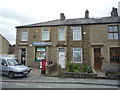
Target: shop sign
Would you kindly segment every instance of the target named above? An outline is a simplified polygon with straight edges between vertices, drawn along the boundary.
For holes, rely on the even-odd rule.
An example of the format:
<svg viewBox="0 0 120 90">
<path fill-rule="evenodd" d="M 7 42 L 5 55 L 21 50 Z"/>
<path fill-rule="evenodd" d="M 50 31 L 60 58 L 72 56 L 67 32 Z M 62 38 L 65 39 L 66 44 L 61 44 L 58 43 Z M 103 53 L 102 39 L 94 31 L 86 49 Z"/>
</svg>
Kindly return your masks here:
<svg viewBox="0 0 120 90">
<path fill-rule="evenodd" d="M 39 47 L 38 46 L 37 51 L 45 51 L 45 48 L 41 48 Z"/>
<path fill-rule="evenodd" d="M 35 46 L 51 46 L 52 44 L 52 42 L 33 42 L 32 45 Z"/>
</svg>

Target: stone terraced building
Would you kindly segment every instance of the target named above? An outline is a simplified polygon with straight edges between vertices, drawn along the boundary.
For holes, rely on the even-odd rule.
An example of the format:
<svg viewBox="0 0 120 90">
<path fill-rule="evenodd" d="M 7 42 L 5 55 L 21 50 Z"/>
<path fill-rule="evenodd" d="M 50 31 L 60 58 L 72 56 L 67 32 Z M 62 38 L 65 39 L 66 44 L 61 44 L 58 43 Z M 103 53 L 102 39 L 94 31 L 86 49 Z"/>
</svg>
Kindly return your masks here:
<svg viewBox="0 0 120 90">
<path fill-rule="evenodd" d="M 0 55 L 4 55 L 9 54 L 9 42 L 4 36 L 0 34 Z"/>
<path fill-rule="evenodd" d="M 16 57 L 20 59 L 22 63 L 23 61 L 21 60 L 25 59 L 25 64 L 33 67 L 40 68 L 40 63 L 42 59 L 46 59 L 61 65 L 61 68 L 66 68 L 66 64 L 70 61 L 74 63 L 85 64 L 91 65 L 95 70 L 99 70 L 99 69 L 103 70 L 108 67 L 112 68 L 117 67 L 120 65 L 120 18 L 117 13 L 115 8 L 114 7 L 111 13 L 111 16 L 107 17 L 93 18 L 89 18 L 89 12 L 87 9 L 85 13 L 85 18 L 66 19 L 64 13 L 60 13 L 60 18 L 61 19 L 44 22 L 26 25 L 16 27 L 17 31 L 16 45 L 17 49 L 16 50 Z"/>
</svg>

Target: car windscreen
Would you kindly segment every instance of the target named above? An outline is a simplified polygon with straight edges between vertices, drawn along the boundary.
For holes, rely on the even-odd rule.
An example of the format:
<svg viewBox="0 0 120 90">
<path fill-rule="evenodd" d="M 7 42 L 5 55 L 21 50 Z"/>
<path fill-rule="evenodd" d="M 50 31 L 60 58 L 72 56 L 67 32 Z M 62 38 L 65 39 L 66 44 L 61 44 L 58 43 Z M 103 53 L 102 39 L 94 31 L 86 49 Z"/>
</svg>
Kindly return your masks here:
<svg viewBox="0 0 120 90">
<path fill-rule="evenodd" d="M 20 63 L 19 63 L 14 59 L 9 59 L 7 60 L 9 65 L 9 66 L 13 66 L 20 65 Z"/>
</svg>

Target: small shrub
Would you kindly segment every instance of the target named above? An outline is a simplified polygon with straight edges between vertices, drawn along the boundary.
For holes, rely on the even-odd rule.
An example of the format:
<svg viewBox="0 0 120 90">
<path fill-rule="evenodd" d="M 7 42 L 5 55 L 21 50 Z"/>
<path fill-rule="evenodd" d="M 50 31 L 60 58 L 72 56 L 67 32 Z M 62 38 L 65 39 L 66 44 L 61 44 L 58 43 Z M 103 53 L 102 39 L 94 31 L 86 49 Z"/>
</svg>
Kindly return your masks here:
<svg viewBox="0 0 120 90">
<path fill-rule="evenodd" d="M 107 70 L 106 75 L 111 74 L 120 74 L 120 72 L 114 71 L 108 71 Z"/>
<path fill-rule="evenodd" d="M 77 68 L 79 67 L 78 64 L 75 64 L 70 62 L 68 63 L 67 64 L 67 71 L 70 72 L 74 72 L 79 69 Z"/>
<path fill-rule="evenodd" d="M 92 71 L 90 66 L 85 64 L 77 64 L 70 62 L 68 63 L 67 64 L 67 71 L 70 72 L 77 72 L 88 73 L 92 73 Z"/>
<path fill-rule="evenodd" d="M 92 73 L 92 70 L 90 66 L 85 64 L 83 64 L 79 66 L 79 71 L 81 72 L 88 73 Z"/>
</svg>

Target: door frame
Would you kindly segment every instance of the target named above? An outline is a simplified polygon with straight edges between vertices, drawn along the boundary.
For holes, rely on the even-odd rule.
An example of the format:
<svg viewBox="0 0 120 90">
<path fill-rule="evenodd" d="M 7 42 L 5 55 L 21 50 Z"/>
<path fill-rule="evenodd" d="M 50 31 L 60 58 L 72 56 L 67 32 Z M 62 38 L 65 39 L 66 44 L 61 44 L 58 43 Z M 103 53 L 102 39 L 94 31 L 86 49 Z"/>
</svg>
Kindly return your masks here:
<svg viewBox="0 0 120 90">
<path fill-rule="evenodd" d="M 21 63 L 21 57 L 22 49 L 26 49 L 26 56 L 25 65 L 27 65 L 27 48 L 20 48 L 19 51 L 19 59 Z"/>
<path fill-rule="evenodd" d="M 60 48 L 64 48 L 65 50 L 65 57 L 64 61 L 65 69 L 66 67 L 66 61 L 67 63 L 66 58 L 66 47 L 58 47 L 57 50 L 57 62 L 59 65 L 59 50 Z M 64 68 L 63 67 L 63 69 L 64 69 Z"/>
<path fill-rule="evenodd" d="M 101 60 L 102 48 L 100 47 L 94 47 L 93 50 L 93 61 L 94 59 L 93 63 L 94 61 L 93 65 L 95 70 L 101 70 L 102 68 L 102 60 Z M 100 59 L 101 63 L 100 64 L 100 68 L 98 69 L 96 69 L 95 64 L 95 53 L 94 49 L 96 48 L 100 48 Z"/>
</svg>

